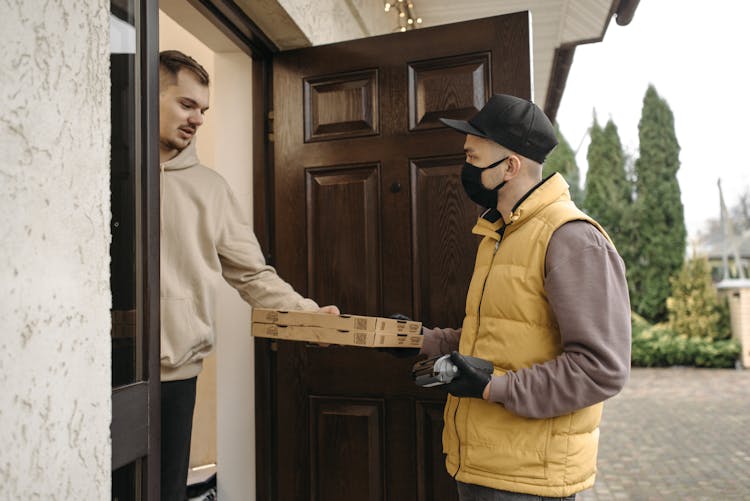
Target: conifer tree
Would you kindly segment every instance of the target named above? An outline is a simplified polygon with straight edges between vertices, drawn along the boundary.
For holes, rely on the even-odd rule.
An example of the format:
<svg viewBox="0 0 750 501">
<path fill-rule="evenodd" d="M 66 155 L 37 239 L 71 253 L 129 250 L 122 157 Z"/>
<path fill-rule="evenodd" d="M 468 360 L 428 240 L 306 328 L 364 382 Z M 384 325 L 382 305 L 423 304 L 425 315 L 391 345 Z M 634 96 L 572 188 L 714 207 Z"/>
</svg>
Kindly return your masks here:
<svg viewBox="0 0 750 501">
<path fill-rule="evenodd" d="M 725 339 L 729 333 L 728 326 L 723 325 L 723 315 L 726 308 L 725 302 L 719 299 L 717 292 L 712 282 L 709 263 L 705 257 L 697 257 L 687 260 L 679 273 L 670 279 L 672 293 L 667 302 L 670 329 L 677 334 L 692 337 L 704 337 L 712 339 Z"/>
<path fill-rule="evenodd" d="M 635 163 L 637 195 L 633 217 L 637 229 L 634 254 L 637 260 L 628 272 L 629 283 L 631 287 L 631 302 L 634 310 L 652 322 L 663 321 L 667 316 L 666 301 L 670 293 L 669 277 L 675 274 L 683 264 L 686 245 L 686 232 L 684 220 L 684 211 L 680 196 L 680 188 L 676 175 L 680 166 L 679 157 L 680 148 L 675 135 L 673 114 L 666 101 L 658 95 L 654 87 L 650 85 L 644 97 L 641 119 L 639 123 L 639 157 Z"/>
<path fill-rule="evenodd" d="M 588 168 L 583 209 L 602 225 L 619 248 L 626 243 L 627 236 L 625 231 L 625 227 L 630 215 L 632 191 L 632 186 L 628 178 L 625 167 L 625 159 L 617 128 L 611 118 L 602 130 L 595 116 L 590 131 L 591 141 L 587 152 Z"/>
<path fill-rule="evenodd" d="M 575 154 L 570 145 L 561 132 L 558 125 L 555 123 L 555 132 L 558 142 L 558 144 L 545 161 L 543 165 L 543 178 L 547 177 L 555 172 L 559 172 L 565 179 L 570 186 L 570 192 L 572 200 L 580 207 L 583 201 L 583 192 L 580 186 L 580 176 L 579 169 L 576 162 Z"/>
</svg>

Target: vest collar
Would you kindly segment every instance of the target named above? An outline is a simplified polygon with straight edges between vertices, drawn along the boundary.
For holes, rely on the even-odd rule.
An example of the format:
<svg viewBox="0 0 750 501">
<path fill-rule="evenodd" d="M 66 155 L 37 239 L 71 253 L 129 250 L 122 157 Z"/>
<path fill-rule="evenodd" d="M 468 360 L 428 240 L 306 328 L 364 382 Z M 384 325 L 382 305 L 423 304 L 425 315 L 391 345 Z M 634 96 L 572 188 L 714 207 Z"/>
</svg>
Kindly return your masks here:
<svg viewBox="0 0 750 501">
<path fill-rule="evenodd" d="M 499 216 L 499 212 L 495 209 L 487 209 L 479 218 L 476 224 L 472 230 L 472 233 L 477 235 L 486 236 L 496 240 L 500 239 L 499 233 L 505 225 L 502 217 L 494 217 Z"/>
<path fill-rule="evenodd" d="M 500 233 L 514 231 L 546 206 L 562 198 L 568 200 L 570 199 L 569 186 L 562 176 L 558 173 L 554 173 L 533 187 L 516 203 L 511 212 L 507 225 L 502 218 L 495 219 L 490 212 L 494 209 L 489 209 L 481 216 L 473 229 L 472 233 L 498 240 L 500 239 Z"/>
</svg>

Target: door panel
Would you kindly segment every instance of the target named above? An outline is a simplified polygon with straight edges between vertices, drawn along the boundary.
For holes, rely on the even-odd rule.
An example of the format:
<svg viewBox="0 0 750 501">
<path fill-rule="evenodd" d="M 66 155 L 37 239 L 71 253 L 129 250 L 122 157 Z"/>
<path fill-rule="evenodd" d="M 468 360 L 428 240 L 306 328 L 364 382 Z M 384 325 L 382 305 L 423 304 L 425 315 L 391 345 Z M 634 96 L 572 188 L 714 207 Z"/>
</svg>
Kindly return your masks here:
<svg viewBox="0 0 750 501">
<path fill-rule="evenodd" d="M 348 166 L 306 170 L 307 231 L 308 249 L 308 282 L 310 286 L 310 294 L 324 304 L 337 304 L 344 311 L 360 310 L 363 314 L 374 315 L 380 310 L 381 286 L 381 261 L 377 246 L 371 244 L 380 240 L 379 203 L 380 168 L 378 164 L 367 164 L 359 166 Z"/>
<path fill-rule="evenodd" d="M 338 74 L 304 80 L 304 108 L 305 142 L 333 139 L 341 139 L 378 134 L 378 90 L 377 86 L 378 76 L 377 70 L 367 70 L 357 72 Z"/>
<path fill-rule="evenodd" d="M 382 459 L 383 439 L 384 403 L 382 399 L 372 400 L 357 400 L 317 397 L 310 397 L 311 421 L 310 431 L 312 455 L 310 472 L 312 481 L 311 498 L 316 500 L 344 499 L 370 501 L 381 500 L 384 484 L 384 475 Z"/>
<path fill-rule="evenodd" d="M 338 304 L 344 313 L 382 315 L 400 312 L 422 321 L 428 326 L 460 327 L 478 239 L 470 233 L 479 211 L 463 192 L 460 181 L 464 137 L 440 124 L 438 117 L 469 118 L 495 93 L 503 92 L 530 98 L 530 38 L 528 13 L 510 15 L 276 54 L 273 63 L 274 129 L 273 208 L 275 262 L 281 276 L 321 304 Z M 259 492 L 259 498 L 286 500 L 391 499 L 456 500 L 455 483 L 444 470 L 441 442 L 444 390 L 416 388 L 409 375 L 413 359 L 398 359 L 375 350 L 341 347 L 322 348 L 291 342 L 257 345 L 269 358 L 271 396 L 259 405 L 275 405 L 275 421 L 268 430 L 277 446 L 273 457 L 275 492 Z"/>
<path fill-rule="evenodd" d="M 437 501 L 455 499 L 455 484 L 445 472 L 442 452 L 441 441 L 443 426 L 443 415 L 444 401 L 424 401 L 417 403 L 416 409 L 417 469 L 418 501 Z"/>
<path fill-rule="evenodd" d="M 472 228 L 482 211 L 478 206 L 466 203 L 466 197 L 459 177 L 464 160 L 463 155 L 449 156 L 410 160 L 413 223 L 412 228 L 414 282 L 414 316 L 429 326 L 460 326 L 463 322 L 465 299 L 469 284 L 467 277 L 471 276 L 478 239 L 466 231 Z M 435 294 L 435 291 L 451 291 L 447 294 Z"/>
<path fill-rule="evenodd" d="M 410 131 L 439 128 L 444 127 L 438 118 L 465 118 L 477 112 L 491 97 L 490 72 L 491 52 L 478 53 L 426 60 L 408 64 L 408 75 Z"/>
</svg>

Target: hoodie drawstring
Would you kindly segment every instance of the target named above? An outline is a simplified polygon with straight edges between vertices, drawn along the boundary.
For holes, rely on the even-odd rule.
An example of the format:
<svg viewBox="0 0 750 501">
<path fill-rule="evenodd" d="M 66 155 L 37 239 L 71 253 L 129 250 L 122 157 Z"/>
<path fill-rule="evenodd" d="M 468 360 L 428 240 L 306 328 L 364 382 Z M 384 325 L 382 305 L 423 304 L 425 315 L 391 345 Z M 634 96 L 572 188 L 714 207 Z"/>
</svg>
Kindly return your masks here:
<svg viewBox="0 0 750 501">
<path fill-rule="evenodd" d="M 190 143 L 173 158 L 164 162 L 160 162 L 160 235 L 164 234 L 161 228 L 164 228 L 164 210 L 166 195 L 166 170 L 182 170 L 200 164 L 196 152 L 196 137 Z"/>
<path fill-rule="evenodd" d="M 164 222 L 164 216 L 165 190 L 165 164 L 161 162 L 160 167 L 160 236 L 163 232 Z"/>
</svg>

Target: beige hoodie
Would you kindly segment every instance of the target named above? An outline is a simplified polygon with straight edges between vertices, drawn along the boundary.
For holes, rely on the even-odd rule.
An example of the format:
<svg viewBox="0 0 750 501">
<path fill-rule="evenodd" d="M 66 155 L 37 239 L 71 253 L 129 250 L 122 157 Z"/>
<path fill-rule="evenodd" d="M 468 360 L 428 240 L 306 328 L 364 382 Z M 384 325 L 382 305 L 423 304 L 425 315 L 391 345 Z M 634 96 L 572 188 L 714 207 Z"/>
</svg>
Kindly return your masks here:
<svg viewBox="0 0 750 501">
<path fill-rule="evenodd" d="M 262 251 L 245 214 L 225 180 L 216 172 L 199 164 L 194 141 L 174 158 L 161 165 L 161 203 L 162 215 L 161 238 L 161 381 L 185 379 L 197 376 L 201 369 L 203 359 L 212 351 L 215 339 L 214 324 L 214 291 L 219 275 L 237 290 L 242 298 L 252 306 L 296 310 L 316 310 L 319 306 L 313 301 L 302 297 L 269 266 L 265 262 Z"/>
</svg>

